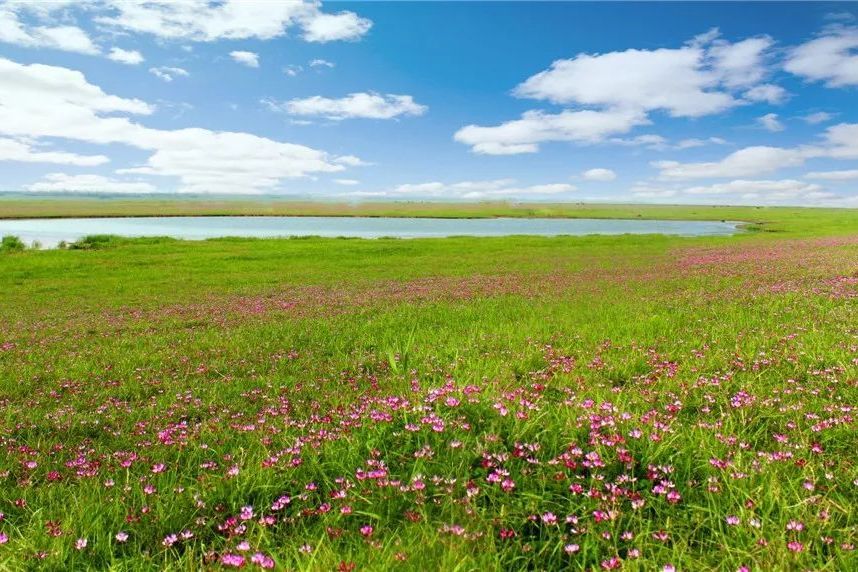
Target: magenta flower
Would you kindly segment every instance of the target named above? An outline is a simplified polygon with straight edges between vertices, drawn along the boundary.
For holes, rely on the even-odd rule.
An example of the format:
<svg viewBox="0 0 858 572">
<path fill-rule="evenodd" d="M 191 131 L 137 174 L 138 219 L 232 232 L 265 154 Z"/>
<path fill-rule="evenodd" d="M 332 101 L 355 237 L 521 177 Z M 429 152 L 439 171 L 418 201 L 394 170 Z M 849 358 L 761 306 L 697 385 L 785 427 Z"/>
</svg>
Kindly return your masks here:
<svg viewBox="0 0 858 572">
<path fill-rule="evenodd" d="M 243 566 L 245 562 L 244 556 L 228 553 L 221 556 L 221 564 L 225 566 L 230 567 L 238 568 Z"/>
</svg>

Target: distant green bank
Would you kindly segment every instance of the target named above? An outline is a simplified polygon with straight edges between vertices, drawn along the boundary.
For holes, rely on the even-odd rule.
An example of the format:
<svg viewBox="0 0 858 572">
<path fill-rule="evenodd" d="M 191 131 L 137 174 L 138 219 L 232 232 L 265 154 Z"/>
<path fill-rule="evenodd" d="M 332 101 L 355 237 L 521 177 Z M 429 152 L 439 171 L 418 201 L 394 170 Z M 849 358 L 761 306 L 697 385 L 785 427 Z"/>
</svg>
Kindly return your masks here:
<svg viewBox="0 0 858 572">
<path fill-rule="evenodd" d="M 239 199 L 221 198 L 209 200 L 200 198 L 108 198 L 0 197 L 0 219 L 36 218 L 195 216 L 315 216 L 457 218 L 524 217 L 561 218 L 592 218 L 743 221 L 750 230 L 804 234 L 836 234 L 858 229 L 858 209 L 830 209 L 783 207 L 743 207 L 733 206 L 542 203 L 481 202 L 477 203 L 399 202 L 318 202 L 272 199 Z"/>
</svg>

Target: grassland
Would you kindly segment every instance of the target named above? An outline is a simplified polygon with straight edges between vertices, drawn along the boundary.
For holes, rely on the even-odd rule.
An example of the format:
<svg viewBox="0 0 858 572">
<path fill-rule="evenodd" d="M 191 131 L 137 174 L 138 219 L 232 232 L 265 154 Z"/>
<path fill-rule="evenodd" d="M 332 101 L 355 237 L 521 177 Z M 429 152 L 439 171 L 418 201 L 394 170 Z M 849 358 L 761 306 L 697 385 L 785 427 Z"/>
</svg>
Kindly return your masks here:
<svg viewBox="0 0 858 572">
<path fill-rule="evenodd" d="M 283 569 L 318 570 L 515 570 L 519 569 L 846 570 L 858 569 L 858 477 L 856 423 L 858 388 L 858 212 L 845 210 L 469 205 L 373 206 L 361 214 L 493 215 L 559 215 L 712 218 L 749 221 L 751 230 L 735 237 L 694 239 L 662 236 L 457 238 L 424 240 L 121 240 L 97 250 L 27 251 L 0 255 L 0 570 L 112 570 Z"/>
</svg>

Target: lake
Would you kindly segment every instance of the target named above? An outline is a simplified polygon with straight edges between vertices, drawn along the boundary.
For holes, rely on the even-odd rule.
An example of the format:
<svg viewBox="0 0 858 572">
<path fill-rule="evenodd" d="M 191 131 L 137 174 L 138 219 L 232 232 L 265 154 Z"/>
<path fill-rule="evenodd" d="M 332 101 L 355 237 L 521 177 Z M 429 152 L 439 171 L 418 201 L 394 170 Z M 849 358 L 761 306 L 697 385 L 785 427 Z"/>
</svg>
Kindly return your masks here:
<svg viewBox="0 0 858 572">
<path fill-rule="evenodd" d="M 222 237 L 275 237 L 308 236 L 377 238 L 382 237 L 415 238 L 467 236 L 537 235 L 541 236 L 578 235 L 658 234 L 690 236 L 722 236 L 737 233 L 736 223 L 712 221 L 688 221 L 600 219 L 519 218 L 455 219 L 360 217 L 219 216 L 193 217 L 131 217 L 0 220 L 0 235 L 16 235 L 29 244 L 36 240 L 45 248 L 55 247 L 60 241 L 71 242 L 90 234 L 111 234 L 129 237 L 162 236 L 194 240 Z"/>
</svg>

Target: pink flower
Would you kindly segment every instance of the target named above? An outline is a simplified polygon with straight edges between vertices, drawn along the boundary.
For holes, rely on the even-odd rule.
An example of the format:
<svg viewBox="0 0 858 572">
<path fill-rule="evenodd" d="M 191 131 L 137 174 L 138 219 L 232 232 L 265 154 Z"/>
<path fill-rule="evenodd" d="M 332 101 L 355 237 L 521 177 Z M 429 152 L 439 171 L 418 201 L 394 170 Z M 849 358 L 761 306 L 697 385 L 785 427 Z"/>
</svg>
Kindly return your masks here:
<svg viewBox="0 0 858 572">
<path fill-rule="evenodd" d="M 75 548 L 80 551 L 81 550 L 85 549 L 87 547 L 88 541 L 86 538 L 78 538 L 75 543 Z"/>
<path fill-rule="evenodd" d="M 546 512 L 541 517 L 543 522 L 547 525 L 555 525 L 557 522 L 557 516 L 550 512 Z"/>
<path fill-rule="evenodd" d="M 730 515 L 726 517 L 726 521 L 728 525 L 733 526 L 737 526 L 740 522 L 740 518 L 734 515 Z"/>
<path fill-rule="evenodd" d="M 801 543 L 797 541 L 790 541 L 787 545 L 788 549 L 793 552 L 798 553 L 803 551 L 805 546 Z"/>
<path fill-rule="evenodd" d="M 243 552 L 249 551 L 251 547 L 248 541 L 241 541 L 236 547 L 237 550 Z"/>
<path fill-rule="evenodd" d="M 251 556 L 251 562 L 258 565 L 264 569 L 270 569 L 274 568 L 275 564 L 272 558 L 268 556 L 258 552 Z"/>
<path fill-rule="evenodd" d="M 221 564 L 225 566 L 238 568 L 244 566 L 245 559 L 243 556 L 229 553 L 221 555 Z"/>
<path fill-rule="evenodd" d="M 119 531 L 115 536 L 115 540 L 116 538 L 117 542 L 123 543 L 127 541 L 129 537 L 128 533 L 127 533 L 123 531 Z"/>
<path fill-rule="evenodd" d="M 368 537 L 372 535 L 373 531 L 373 527 L 371 525 L 367 524 L 360 527 L 360 532 L 364 537 Z"/>
<path fill-rule="evenodd" d="M 801 532 L 804 528 L 804 524 L 800 522 L 795 520 L 791 520 L 786 524 L 786 529 L 790 531 Z"/>
<path fill-rule="evenodd" d="M 564 546 L 564 551 L 568 554 L 572 554 L 576 553 L 580 550 L 580 546 L 577 544 L 568 544 Z"/>
<path fill-rule="evenodd" d="M 0 544 L 4 544 L 8 542 L 8 536 L 4 533 L 0 532 Z"/>
<path fill-rule="evenodd" d="M 157 463 L 152 466 L 151 472 L 156 474 L 159 473 L 163 472 L 165 469 L 165 464 L 161 463 Z"/>
</svg>

